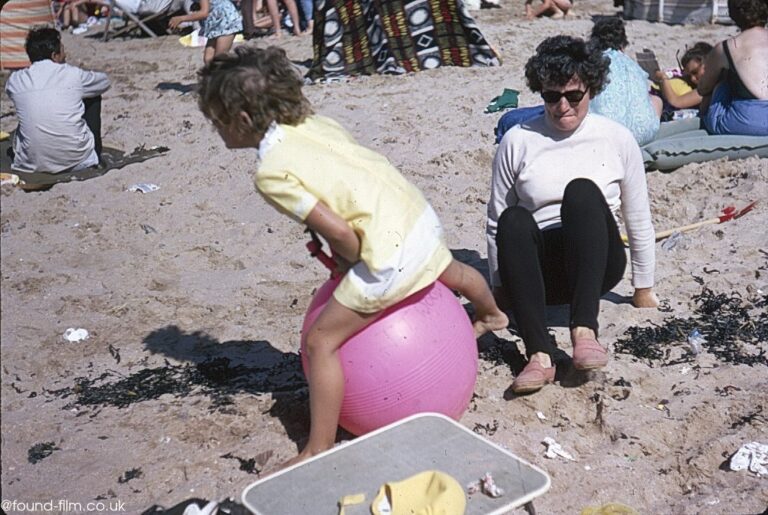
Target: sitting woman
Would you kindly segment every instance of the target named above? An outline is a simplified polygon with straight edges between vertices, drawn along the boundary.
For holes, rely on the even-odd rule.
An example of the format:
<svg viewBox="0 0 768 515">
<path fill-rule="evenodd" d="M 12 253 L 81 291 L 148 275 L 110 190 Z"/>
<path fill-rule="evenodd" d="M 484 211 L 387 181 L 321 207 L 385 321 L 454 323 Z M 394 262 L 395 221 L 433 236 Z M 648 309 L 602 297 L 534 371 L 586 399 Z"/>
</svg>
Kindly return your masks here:
<svg viewBox="0 0 768 515">
<path fill-rule="evenodd" d="M 598 20 L 594 25 L 589 43 L 592 48 L 606 56 L 610 64 L 606 83 L 598 96 L 593 95 L 589 107 L 590 111 L 607 117 L 622 124 L 630 130 L 640 146 L 653 141 L 660 126 L 659 117 L 661 102 L 659 98 L 651 96 L 648 92 L 649 80 L 646 72 L 634 61 L 623 53 L 622 49 L 628 44 L 623 21 L 617 18 L 607 18 Z M 497 144 L 511 127 L 542 115 L 545 111 L 545 107 L 541 105 L 514 109 L 504 114 L 499 120 L 495 131 Z"/>
<path fill-rule="evenodd" d="M 663 102 L 659 114 L 661 121 L 670 121 L 676 118 L 674 114 L 684 109 L 698 109 L 703 99 L 696 89 L 700 79 L 704 75 L 705 66 L 704 62 L 713 47 L 708 42 L 698 42 L 685 52 L 681 59 L 682 75 L 670 77 L 667 73 L 658 70 L 653 78 L 657 85 L 651 90 L 652 94 L 659 96 Z"/>
<path fill-rule="evenodd" d="M 620 123 L 631 131 L 640 146 L 646 144 L 654 139 L 659 128 L 659 116 L 651 97 L 648 92 L 649 83 L 647 73 L 633 60 L 622 51 L 629 43 L 627 38 L 623 21 L 618 18 L 604 18 L 598 20 L 593 27 L 589 44 L 601 52 L 610 59 L 610 65 L 607 84 L 601 93 L 590 101 L 590 110 Z"/>
<path fill-rule="evenodd" d="M 710 134 L 726 134 L 768 136 L 768 50 L 768 28 L 768 2 L 764 0 L 728 0 L 729 15 L 741 31 L 736 37 L 718 43 L 705 61 L 705 71 L 697 86 L 698 93 L 704 98 L 701 111 L 704 126 Z"/>
<path fill-rule="evenodd" d="M 575 369 L 603 368 L 608 362 L 608 350 L 597 341 L 599 298 L 621 281 L 626 265 L 625 251 L 614 214 L 621 209 L 629 237 L 634 290 L 633 303 L 638 307 L 656 307 L 658 302 L 652 290 L 654 282 L 655 249 L 644 167 L 639 147 L 629 130 L 617 122 L 589 112 L 590 100 L 604 88 L 609 70 L 609 59 L 580 39 L 568 36 L 554 36 L 542 42 L 524 68 L 528 86 L 544 100 L 544 114 L 508 130 L 495 154 L 487 223 L 488 258 L 492 285 L 499 305 L 511 309 L 530 362 L 511 385 L 516 393 L 532 392 L 553 381 L 556 373 L 551 356 L 556 349 L 546 327 L 546 305 L 570 303 L 570 331 Z"/>
</svg>

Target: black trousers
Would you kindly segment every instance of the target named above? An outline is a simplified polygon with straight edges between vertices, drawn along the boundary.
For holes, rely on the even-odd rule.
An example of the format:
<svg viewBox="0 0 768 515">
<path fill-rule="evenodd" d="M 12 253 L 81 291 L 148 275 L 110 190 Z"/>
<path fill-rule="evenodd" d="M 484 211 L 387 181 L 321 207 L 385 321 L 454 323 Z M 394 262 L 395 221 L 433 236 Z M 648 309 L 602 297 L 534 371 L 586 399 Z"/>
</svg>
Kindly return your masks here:
<svg viewBox="0 0 768 515">
<path fill-rule="evenodd" d="M 546 323 L 546 305 L 570 304 L 570 328 L 581 326 L 598 331 L 599 298 L 621 281 L 626 265 L 626 255 L 616 222 L 600 189 L 589 179 L 574 179 L 565 189 L 561 206 L 562 227 L 540 230 L 530 212 L 522 207 L 510 207 L 503 212 L 498 222 L 497 241 L 499 269 L 503 289 L 511 304 L 511 308 L 528 356 L 538 352 L 552 353 L 555 349 L 548 334 Z"/>
<path fill-rule="evenodd" d="M 85 109 L 83 117 L 89 129 L 93 133 L 96 153 L 101 162 L 102 150 L 101 125 L 101 96 L 95 96 L 97 97 L 85 98 L 83 100 Z"/>
</svg>

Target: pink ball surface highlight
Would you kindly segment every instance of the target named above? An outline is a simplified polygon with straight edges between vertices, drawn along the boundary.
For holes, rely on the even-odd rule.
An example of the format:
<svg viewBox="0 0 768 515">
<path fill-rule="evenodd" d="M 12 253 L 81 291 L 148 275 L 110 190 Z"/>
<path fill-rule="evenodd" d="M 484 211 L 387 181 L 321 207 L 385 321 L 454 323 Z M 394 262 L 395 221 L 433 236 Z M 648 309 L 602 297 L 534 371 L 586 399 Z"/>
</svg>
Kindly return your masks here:
<svg viewBox="0 0 768 515">
<path fill-rule="evenodd" d="M 437 412 L 458 420 L 467 408 L 471 399 L 476 381 L 478 354 L 472 326 L 466 312 L 452 292 L 438 281 L 386 310 L 380 319 L 351 337 L 341 348 L 340 353 L 345 379 L 345 392 L 339 424 L 354 435 L 361 435 L 416 413 Z M 306 333 L 330 298 L 339 280 L 328 280 L 317 292 L 307 311 L 302 328 L 302 335 Z M 306 376 L 310 374 L 304 340 L 302 336 L 302 364 Z"/>
</svg>

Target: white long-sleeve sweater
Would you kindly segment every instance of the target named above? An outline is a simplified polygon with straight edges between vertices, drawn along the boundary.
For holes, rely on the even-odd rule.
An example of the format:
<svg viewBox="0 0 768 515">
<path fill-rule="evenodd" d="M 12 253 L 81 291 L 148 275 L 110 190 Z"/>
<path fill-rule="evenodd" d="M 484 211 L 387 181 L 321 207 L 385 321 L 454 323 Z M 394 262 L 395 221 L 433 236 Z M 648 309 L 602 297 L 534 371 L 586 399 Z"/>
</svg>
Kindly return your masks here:
<svg viewBox="0 0 768 515">
<path fill-rule="evenodd" d="M 575 132 L 565 135 L 550 128 L 543 116 L 514 127 L 507 132 L 500 143 L 494 160 L 490 199 L 488 205 L 487 236 L 489 265 L 492 286 L 500 286 L 496 243 L 497 221 L 506 207 L 521 206 L 530 211 L 541 230 L 559 224 L 562 198 L 566 185 L 575 178 L 587 178 L 596 183 L 603 193 L 614 216 L 621 208 L 628 235 L 631 255 L 632 283 L 635 288 L 653 287 L 655 263 L 654 231 L 651 220 L 645 172 L 640 150 L 633 136 L 625 127 L 601 115 L 588 114 Z"/>
</svg>

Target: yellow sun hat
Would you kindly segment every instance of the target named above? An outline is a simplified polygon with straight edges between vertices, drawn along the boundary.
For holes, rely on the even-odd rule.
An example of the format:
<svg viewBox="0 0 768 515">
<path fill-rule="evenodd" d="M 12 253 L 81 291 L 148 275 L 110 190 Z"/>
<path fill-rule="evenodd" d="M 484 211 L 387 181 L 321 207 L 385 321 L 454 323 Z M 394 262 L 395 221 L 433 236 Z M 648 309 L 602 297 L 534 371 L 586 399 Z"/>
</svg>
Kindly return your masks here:
<svg viewBox="0 0 768 515">
<path fill-rule="evenodd" d="M 385 483 L 380 489 L 371 506 L 371 510 L 374 515 L 464 515 L 466 506 L 466 499 L 462 486 L 451 476 L 442 472 L 431 470 L 419 473 L 401 481 Z"/>
</svg>

